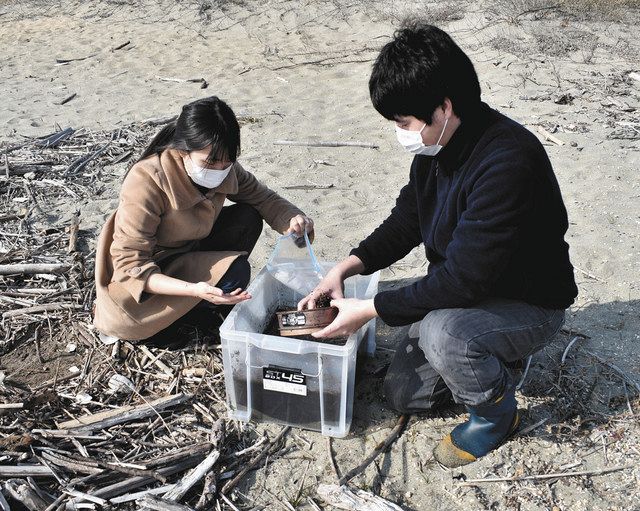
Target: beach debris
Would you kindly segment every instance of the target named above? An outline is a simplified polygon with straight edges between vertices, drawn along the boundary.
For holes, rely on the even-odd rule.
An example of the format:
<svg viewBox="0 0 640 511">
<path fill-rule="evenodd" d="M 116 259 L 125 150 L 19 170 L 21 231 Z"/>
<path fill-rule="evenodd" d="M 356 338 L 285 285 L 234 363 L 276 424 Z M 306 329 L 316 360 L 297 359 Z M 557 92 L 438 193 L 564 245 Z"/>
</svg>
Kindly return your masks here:
<svg viewBox="0 0 640 511">
<path fill-rule="evenodd" d="M 129 40 L 117 46 L 112 48 L 111 51 L 114 52 L 125 48 L 130 45 L 131 41 Z"/>
<path fill-rule="evenodd" d="M 537 126 L 536 128 L 539 134 L 541 134 L 545 140 L 552 142 L 557 145 L 562 146 L 566 143 L 553 135 L 551 133 L 541 126 Z"/>
<path fill-rule="evenodd" d="M 164 77 L 156 76 L 156 80 L 180 83 L 201 83 L 200 89 L 206 89 L 209 85 L 207 81 L 203 78 L 198 78 L 184 79 L 180 78 Z"/>
<path fill-rule="evenodd" d="M 302 146 L 315 147 L 360 147 L 374 149 L 379 149 L 379 144 L 371 143 L 356 141 L 327 141 L 305 140 L 277 140 L 272 143 L 276 145 Z"/>
<path fill-rule="evenodd" d="M 72 93 L 72 94 L 68 96 L 59 103 L 59 105 L 64 105 L 74 99 L 77 95 L 77 93 Z"/>
<path fill-rule="evenodd" d="M 402 511 L 402 508 L 396 504 L 373 494 L 357 488 L 352 488 L 345 486 L 340 486 L 333 484 L 319 484 L 317 491 L 318 495 L 328 504 L 338 509 L 350 511 Z"/>
</svg>

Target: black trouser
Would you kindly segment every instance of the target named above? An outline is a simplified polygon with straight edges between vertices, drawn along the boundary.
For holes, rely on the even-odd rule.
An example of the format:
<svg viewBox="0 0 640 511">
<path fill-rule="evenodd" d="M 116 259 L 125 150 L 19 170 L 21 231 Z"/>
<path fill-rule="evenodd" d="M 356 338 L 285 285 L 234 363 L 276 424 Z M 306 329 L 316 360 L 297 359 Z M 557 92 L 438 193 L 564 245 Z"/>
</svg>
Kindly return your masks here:
<svg viewBox="0 0 640 511">
<path fill-rule="evenodd" d="M 250 205 L 238 203 L 223 208 L 208 236 L 199 242 L 196 251 L 243 251 L 251 253 L 262 231 L 263 221 L 259 213 Z M 197 326 L 202 327 L 206 330 L 217 329 L 223 319 L 231 310 L 233 306 L 223 305 L 215 305 L 204 300 L 193 309 L 169 326 L 145 341 L 158 345 L 179 344 L 184 342 L 180 333 L 180 328 Z M 251 270 L 246 254 L 235 259 L 216 286 L 227 293 L 239 288 L 245 289 L 249 283 Z"/>
</svg>

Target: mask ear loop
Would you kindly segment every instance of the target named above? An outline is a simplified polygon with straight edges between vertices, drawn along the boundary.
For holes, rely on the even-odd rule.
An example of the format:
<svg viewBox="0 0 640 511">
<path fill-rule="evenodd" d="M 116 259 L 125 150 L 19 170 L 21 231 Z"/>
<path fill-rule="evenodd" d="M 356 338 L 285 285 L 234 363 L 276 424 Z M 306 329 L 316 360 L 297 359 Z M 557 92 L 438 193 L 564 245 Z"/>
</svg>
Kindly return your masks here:
<svg viewBox="0 0 640 511">
<path fill-rule="evenodd" d="M 443 129 L 437 142 L 436 141 L 436 145 L 440 145 L 440 142 L 443 136 L 446 129 L 449 118 L 446 119 L 444 124 Z"/>
</svg>

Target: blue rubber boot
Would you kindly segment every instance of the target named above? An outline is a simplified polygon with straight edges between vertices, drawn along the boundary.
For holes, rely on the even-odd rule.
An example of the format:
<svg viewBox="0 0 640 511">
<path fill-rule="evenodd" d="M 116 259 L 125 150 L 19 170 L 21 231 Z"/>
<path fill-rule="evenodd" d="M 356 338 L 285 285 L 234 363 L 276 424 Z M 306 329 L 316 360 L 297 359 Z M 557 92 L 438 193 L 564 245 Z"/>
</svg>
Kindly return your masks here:
<svg viewBox="0 0 640 511">
<path fill-rule="evenodd" d="M 496 448 L 517 430 L 519 419 L 515 397 L 515 389 L 510 389 L 501 396 L 491 402 L 476 406 L 466 406 L 470 416 L 468 421 L 455 427 L 437 446 L 434 450 L 434 456 L 437 461 L 446 467 L 453 468 L 468 464 L 485 455 Z"/>
</svg>

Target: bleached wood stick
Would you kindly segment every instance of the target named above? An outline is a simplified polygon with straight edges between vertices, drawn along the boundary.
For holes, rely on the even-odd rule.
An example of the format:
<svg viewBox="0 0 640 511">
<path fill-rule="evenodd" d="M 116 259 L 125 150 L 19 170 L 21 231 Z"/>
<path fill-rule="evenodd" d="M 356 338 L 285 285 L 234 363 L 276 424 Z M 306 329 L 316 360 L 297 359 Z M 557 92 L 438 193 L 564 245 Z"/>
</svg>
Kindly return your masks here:
<svg viewBox="0 0 640 511">
<path fill-rule="evenodd" d="M 4 490 L 14 499 L 19 502 L 28 509 L 34 511 L 43 511 L 48 507 L 48 503 L 35 491 L 31 488 L 25 480 L 19 479 L 12 479 L 5 482 L 3 486 Z"/>
<path fill-rule="evenodd" d="M 271 442 L 260 451 L 257 455 L 253 457 L 235 477 L 224 485 L 221 491 L 221 494 L 226 494 L 232 490 L 240 481 L 254 466 L 258 464 L 265 455 L 270 452 L 273 447 L 277 444 L 292 427 L 286 425 L 274 439 L 273 442 Z"/>
<path fill-rule="evenodd" d="M 71 222 L 69 229 L 69 241 L 67 253 L 70 254 L 77 250 L 77 243 L 80 221 L 80 212 L 76 211 L 73 216 Z"/>
<path fill-rule="evenodd" d="M 139 499 L 147 495 L 161 495 L 172 489 L 176 485 L 172 484 L 167 485 L 138 492 L 126 494 L 119 497 L 115 497 L 109 500 L 112 504 L 116 504 L 128 502 Z"/>
<path fill-rule="evenodd" d="M 153 415 L 159 411 L 182 403 L 190 399 L 190 395 L 181 393 L 176 395 L 167 396 L 136 406 L 132 405 L 85 416 L 59 424 L 59 429 L 77 429 L 85 432 L 107 428 L 119 424 L 148 417 Z"/>
<path fill-rule="evenodd" d="M 0 479 L 15 477 L 54 477 L 52 472 L 47 466 L 36 464 L 29 465 L 0 465 Z"/>
<path fill-rule="evenodd" d="M 132 490 L 155 482 L 153 478 L 140 476 L 131 478 L 108 485 L 92 492 L 92 495 L 107 499 L 126 494 Z M 172 466 L 159 469 L 158 473 L 164 476 L 169 476 L 173 474 L 182 472 L 196 465 L 200 458 L 196 456 L 192 456 L 177 464 Z"/>
<path fill-rule="evenodd" d="M 191 507 L 180 504 L 149 494 L 136 501 L 140 508 L 141 509 L 148 509 L 158 511 L 195 511 Z"/>
<path fill-rule="evenodd" d="M 538 133 L 542 135 L 544 139 L 552 142 L 558 145 L 559 146 L 563 146 L 565 143 L 550 133 L 545 129 L 541 126 L 537 126 L 537 129 Z"/>
<path fill-rule="evenodd" d="M 174 371 L 163 362 L 160 359 L 162 353 L 155 355 L 144 345 L 141 345 L 137 347 L 151 360 L 149 361 L 153 363 L 165 373 L 169 376 L 174 376 Z"/>
<path fill-rule="evenodd" d="M 377 144 L 354 141 L 322 141 L 304 140 L 300 141 L 290 140 L 275 140 L 274 145 L 306 146 L 311 147 L 360 147 L 374 149 L 380 148 Z"/>
<path fill-rule="evenodd" d="M 0 275 L 27 274 L 35 274 L 40 273 L 44 274 L 55 273 L 61 273 L 67 271 L 70 267 L 70 265 L 62 263 L 46 264 L 45 263 L 39 264 L 24 263 L 26 264 L 4 264 L 0 265 Z"/>
<path fill-rule="evenodd" d="M 395 504 L 382 498 L 359 489 L 354 489 L 344 486 L 321 484 L 317 490 L 319 496 L 330 505 L 339 509 L 350 511 L 402 511 L 402 508 Z"/>
<path fill-rule="evenodd" d="M 0 510 L 3 511 L 11 511 L 11 509 L 3 494 L 0 491 Z"/>
<path fill-rule="evenodd" d="M 573 477 L 582 476 L 601 475 L 636 467 L 633 463 L 628 465 L 625 465 L 607 468 L 598 470 L 554 473 L 515 477 L 492 478 L 474 479 L 467 480 L 458 484 L 458 486 L 472 486 L 483 483 L 506 482 L 515 482 L 529 480 L 537 480 L 554 479 L 564 477 Z"/>
<path fill-rule="evenodd" d="M 34 306 L 7 311 L 2 314 L 2 319 L 4 319 L 21 315 L 42 313 L 45 312 L 52 312 L 62 310 L 74 310 L 81 309 L 83 305 L 65 302 L 58 303 L 54 303 Z"/>
<path fill-rule="evenodd" d="M 218 459 L 220 455 L 219 450 L 213 450 L 199 465 L 192 470 L 169 491 L 164 496 L 165 499 L 172 501 L 177 501 L 181 500 L 190 488 L 206 475 L 206 473 L 211 469 Z"/>
<path fill-rule="evenodd" d="M 0 410 L 18 409 L 22 409 L 24 407 L 24 403 L 0 403 Z"/>
</svg>

